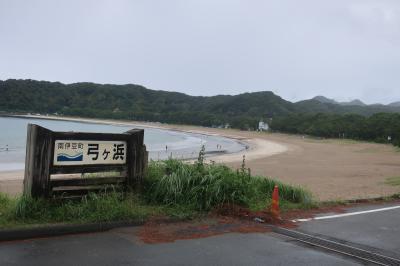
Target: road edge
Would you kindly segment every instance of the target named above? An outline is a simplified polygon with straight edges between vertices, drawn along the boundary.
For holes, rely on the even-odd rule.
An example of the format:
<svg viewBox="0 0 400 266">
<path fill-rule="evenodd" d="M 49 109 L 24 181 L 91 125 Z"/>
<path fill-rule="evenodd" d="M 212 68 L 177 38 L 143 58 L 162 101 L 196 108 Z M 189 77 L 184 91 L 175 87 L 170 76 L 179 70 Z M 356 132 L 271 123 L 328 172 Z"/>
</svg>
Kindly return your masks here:
<svg viewBox="0 0 400 266">
<path fill-rule="evenodd" d="M 81 224 L 59 224 L 26 228 L 10 229 L 6 229 L 0 230 L 0 242 L 19 240 L 25 240 L 35 238 L 51 237 L 76 234 L 89 233 L 109 231 L 110 230 L 116 228 L 128 226 L 138 226 L 143 225 L 146 221 L 120 221 L 116 222 L 93 223 Z"/>
</svg>

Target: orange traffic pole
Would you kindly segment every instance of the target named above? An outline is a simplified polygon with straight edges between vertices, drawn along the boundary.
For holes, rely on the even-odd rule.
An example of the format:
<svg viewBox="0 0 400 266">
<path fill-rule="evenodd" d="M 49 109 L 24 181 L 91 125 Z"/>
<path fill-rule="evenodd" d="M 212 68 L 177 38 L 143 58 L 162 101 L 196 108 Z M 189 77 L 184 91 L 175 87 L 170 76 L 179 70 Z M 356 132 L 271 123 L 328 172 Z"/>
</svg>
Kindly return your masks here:
<svg viewBox="0 0 400 266">
<path fill-rule="evenodd" d="M 275 185 L 274 188 L 272 195 L 272 198 L 271 213 L 274 219 L 280 219 L 279 201 L 279 190 L 277 185 Z"/>
</svg>

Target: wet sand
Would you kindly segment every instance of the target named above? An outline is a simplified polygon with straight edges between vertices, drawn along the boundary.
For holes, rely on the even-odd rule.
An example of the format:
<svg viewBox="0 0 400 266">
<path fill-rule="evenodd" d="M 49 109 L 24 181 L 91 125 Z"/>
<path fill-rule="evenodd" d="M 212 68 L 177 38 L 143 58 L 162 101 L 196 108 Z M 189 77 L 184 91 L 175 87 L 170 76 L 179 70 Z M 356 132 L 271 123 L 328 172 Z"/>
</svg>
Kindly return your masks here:
<svg viewBox="0 0 400 266">
<path fill-rule="evenodd" d="M 246 157 L 246 167 L 250 167 L 254 175 L 269 176 L 286 183 L 303 186 L 308 189 L 320 200 L 344 200 L 362 198 L 371 198 L 391 195 L 395 193 L 400 193 L 400 186 L 393 186 L 385 184 L 385 179 L 389 177 L 400 176 L 400 152 L 390 145 L 359 142 L 348 140 L 321 140 L 283 134 L 274 134 L 259 132 L 252 132 L 229 129 L 217 129 L 200 127 L 124 121 L 101 120 L 105 123 L 126 123 L 180 131 L 207 134 L 214 134 L 237 139 L 249 145 L 249 149 L 242 152 L 210 157 L 206 159 L 226 164 L 233 168 L 239 168 L 244 154 Z M 0 191 L 12 194 L 20 193 L 22 186 L 23 171 L 16 172 L 0 173 Z M 96 122 L 100 120 L 84 119 L 87 121 Z"/>
</svg>

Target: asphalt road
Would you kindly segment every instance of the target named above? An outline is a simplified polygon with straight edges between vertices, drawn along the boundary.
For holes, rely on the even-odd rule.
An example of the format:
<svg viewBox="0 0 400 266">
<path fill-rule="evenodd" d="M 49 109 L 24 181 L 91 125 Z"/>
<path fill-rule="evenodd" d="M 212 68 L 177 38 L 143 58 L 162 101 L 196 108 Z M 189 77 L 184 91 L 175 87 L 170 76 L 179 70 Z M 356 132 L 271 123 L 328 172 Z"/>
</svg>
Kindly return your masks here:
<svg viewBox="0 0 400 266">
<path fill-rule="evenodd" d="M 137 241 L 133 235 L 134 228 L 125 228 L 123 232 L 116 230 L 111 232 L 94 234 L 69 236 L 56 238 L 4 243 L 0 244 L 0 265 L 135 265 L 356 265 L 355 262 L 342 257 L 299 245 L 282 236 L 271 233 L 261 234 L 228 234 L 200 239 L 186 240 L 180 240 L 172 243 L 156 244 L 144 244 Z"/>
<path fill-rule="evenodd" d="M 375 212 L 335 218 L 323 220 L 314 220 L 301 223 L 298 230 L 309 233 L 321 235 L 325 238 L 330 238 L 347 241 L 354 246 L 371 250 L 378 251 L 389 256 L 394 256 L 400 259 L 400 208 L 396 209 Z M 364 206 L 347 209 L 347 213 L 351 213 L 370 210 L 374 210 L 394 206 L 400 205 L 399 202 L 395 204 L 384 204 Z M 325 216 L 331 214 L 321 214 L 317 216 Z"/>
<path fill-rule="evenodd" d="M 146 244 L 140 241 L 137 236 L 138 226 L 118 229 L 103 233 L 85 234 L 51 238 L 9 242 L 0 243 L 0 265 L 156 265 L 359 265 L 360 261 L 335 253 L 303 244 L 288 237 L 273 233 L 257 233 L 245 234 L 233 233 L 198 239 L 180 240 L 170 243 Z M 350 243 L 389 254 L 400 255 L 400 209 L 322 220 L 316 220 L 300 223 L 298 230 Z M 386 207 L 381 205 L 376 205 L 349 209 L 348 212 Z"/>
</svg>

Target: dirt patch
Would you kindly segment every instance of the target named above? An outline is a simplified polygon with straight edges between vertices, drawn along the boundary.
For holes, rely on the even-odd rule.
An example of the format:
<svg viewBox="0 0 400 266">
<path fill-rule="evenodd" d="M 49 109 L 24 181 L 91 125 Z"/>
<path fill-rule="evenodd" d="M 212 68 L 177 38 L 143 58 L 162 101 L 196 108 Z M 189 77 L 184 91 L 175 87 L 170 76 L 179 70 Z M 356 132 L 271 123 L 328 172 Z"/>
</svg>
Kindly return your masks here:
<svg viewBox="0 0 400 266">
<path fill-rule="evenodd" d="M 381 199 L 379 200 L 358 200 L 354 202 L 342 204 L 334 204 L 327 206 L 305 210 L 299 209 L 283 212 L 279 218 L 275 218 L 268 209 L 260 211 L 252 211 L 247 208 L 231 204 L 226 204 L 219 207 L 210 212 L 208 216 L 203 219 L 183 222 L 176 222 L 168 223 L 166 217 L 161 217 L 150 219 L 136 234 L 142 242 L 153 244 L 158 243 L 173 242 L 178 240 L 202 238 L 229 233 L 264 233 L 272 231 L 272 226 L 277 226 L 292 229 L 296 228 L 300 225 L 292 220 L 312 218 L 319 214 L 328 213 L 336 214 L 345 213 L 347 208 L 369 205 L 379 205 L 389 202 L 386 200 Z M 400 203 L 400 199 L 394 198 L 390 200 L 391 203 Z"/>
<path fill-rule="evenodd" d="M 289 220 L 274 218 L 268 210 L 253 212 L 246 208 L 235 205 L 224 205 L 212 211 L 206 218 L 194 221 L 171 223 L 164 223 L 163 219 L 153 218 L 142 227 L 138 232 L 139 239 L 145 243 L 158 243 L 173 242 L 178 240 L 202 238 L 229 233 L 262 233 L 271 232 L 272 228 L 267 225 L 275 225 L 292 228 L 297 226 Z"/>
<path fill-rule="evenodd" d="M 345 213 L 347 208 L 366 205 L 377 204 L 377 205 L 385 203 L 385 201 L 373 201 L 365 200 L 347 204 L 334 205 L 305 210 L 301 209 L 293 210 L 282 213 L 278 219 L 272 216 L 269 210 L 264 210 L 255 212 L 243 207 L 229 204 L 221 206 L 215 209 L 206 217 L 199 220 L 180 222 L 166 223 L 166 218 L 154 218 L 148 221 L 136 234 L 142 242 L 150 244 L 173 242 L 178 240 L 202 238 L 229 233 L 264 233 L 273 231 L 271 226 L 277 226 L 292 229 L 298 227 L 299 223 L 293 222 L 293 220 L 300 219 L 312 218 L 319 214 L 326 213 L 335 213 L 333 214 Z M 394 200 L 391 202 L 400 202 L 400 200 Z"/>
<path fill-rule="evenodd" d="M 234 232 L 241 233 L 261 233 L 270 232 L 271 229 L 262 224 L 248 220 L 224 216 L 211 216 L 197 221 L 181 222 L 165 224 L 153 220 L 146 223 L 138 232 L 139 239 L 145 243 L 152 244 L 158 243 L 173 242 L 178 240 L 202 238 Z"/>
</svg>

